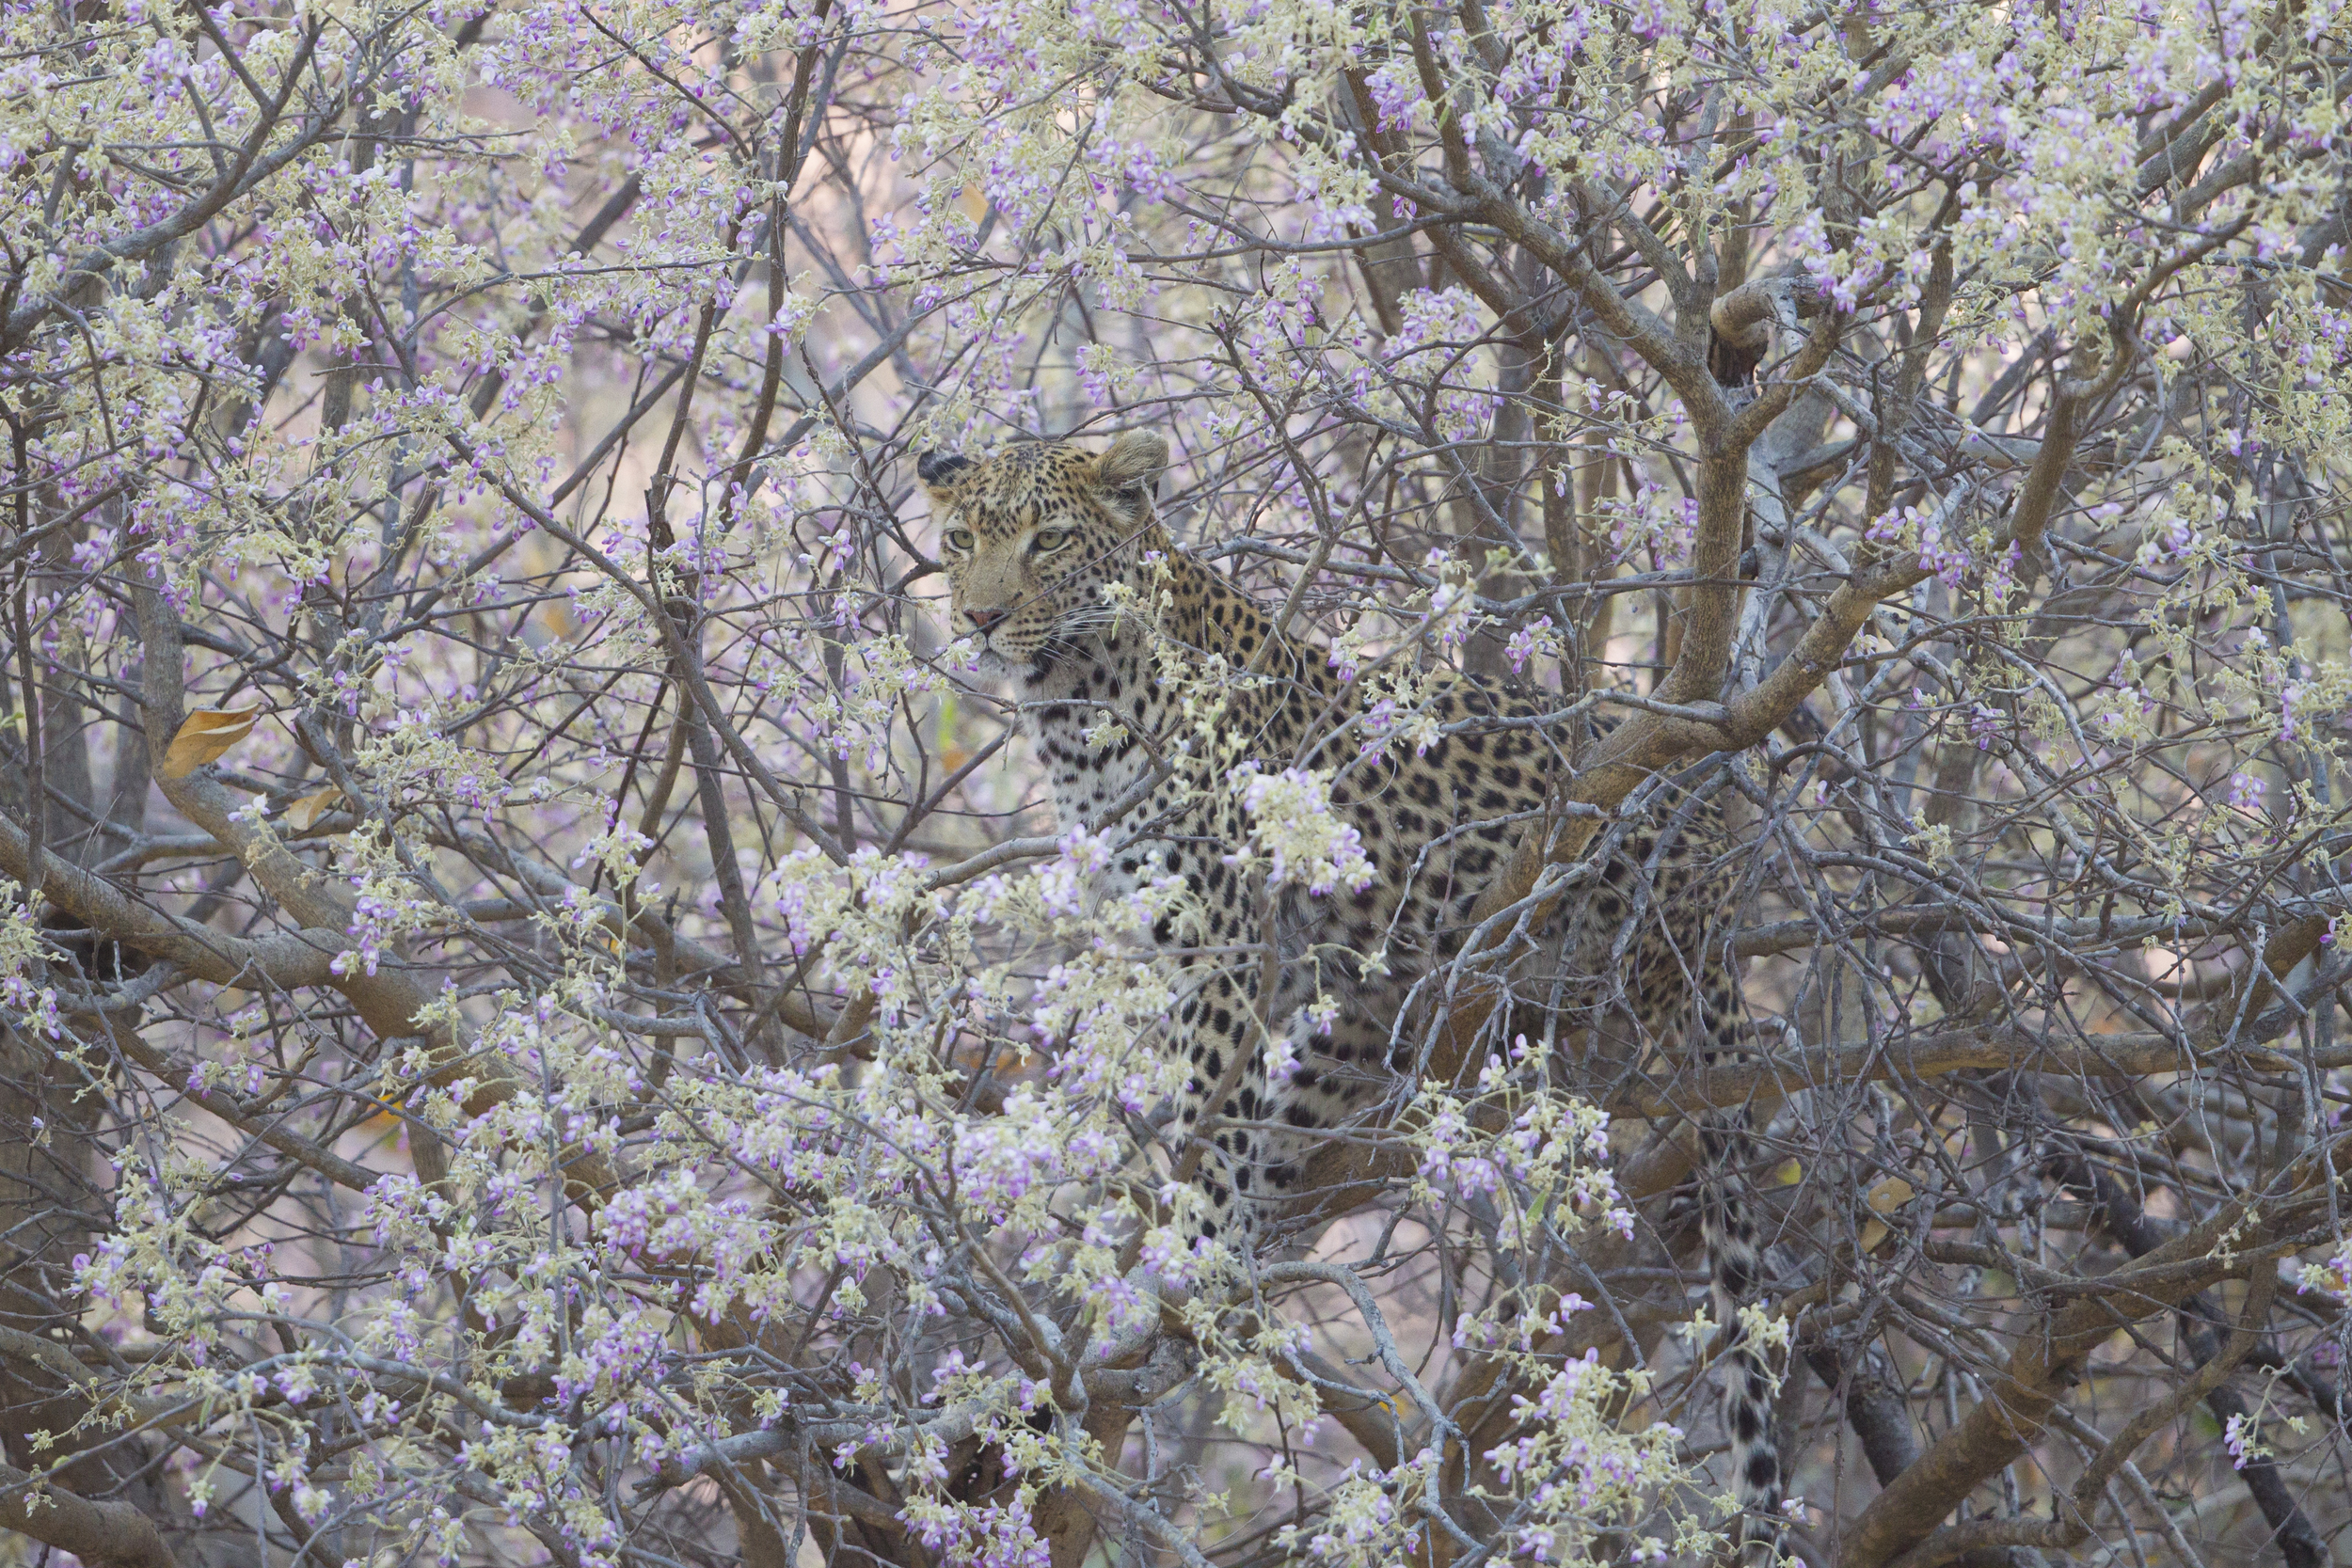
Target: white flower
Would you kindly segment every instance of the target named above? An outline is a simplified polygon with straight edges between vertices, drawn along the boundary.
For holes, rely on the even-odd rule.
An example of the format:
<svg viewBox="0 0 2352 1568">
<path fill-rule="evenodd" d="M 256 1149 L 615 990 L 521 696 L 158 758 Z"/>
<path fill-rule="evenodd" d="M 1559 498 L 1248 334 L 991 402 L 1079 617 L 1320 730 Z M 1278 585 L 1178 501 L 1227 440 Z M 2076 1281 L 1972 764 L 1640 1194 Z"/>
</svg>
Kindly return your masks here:
<svg viewBox="0 0 2352 1568">
<path fill-rule="evenodd" d="M 1232 780 L 1245 813 L 1251 818 L 1253 846 L 1271 862 L 1266 885 L 1275 889 L 1303 879 L 1311 895 L 1325 896 L 1343 884 L 1352 891 L 1363 889 L 1374 878 L 1374 866 L 1364 854 L 1358 828 L 1340 820 L 1330 801 L 1328 774 L 1293 768 L 1267 774 L 1252 760 L 1236 769 Z"/>
</svg>

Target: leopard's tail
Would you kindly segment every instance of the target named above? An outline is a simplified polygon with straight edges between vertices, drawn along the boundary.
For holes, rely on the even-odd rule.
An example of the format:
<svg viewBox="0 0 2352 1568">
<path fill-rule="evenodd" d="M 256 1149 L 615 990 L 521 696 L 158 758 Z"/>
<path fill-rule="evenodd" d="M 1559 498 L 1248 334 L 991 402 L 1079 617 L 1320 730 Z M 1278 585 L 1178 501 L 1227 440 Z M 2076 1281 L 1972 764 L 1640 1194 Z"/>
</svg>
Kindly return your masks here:
<svg viewBox="0 0 2352 1568">
<path fill-rule="evenodd" d="M 1753 1303 L 1764 1271 L 1764 1257 L 1750 1177 L 1756 1140 L 1749 1113 L 1744 1108 L 1709 1114 L 1702 1123 L 1701 1217 L 1714 1315 L 1729 1338 L 1724 1363 L 1724 1424 L 1729 1436 L 1735 1495 L 1743 1512 L 1739 1529 L 1742 1560 L 1753 1568 L 1775 1560 L 1785 1487 L 1775 1427 L 1775 1383 L 1769 1347 L 1756 1343 L 1740 1318 L 1740 1308 Z M 1722 957 L 1711 955 L 1698 988 L 1709 1065 L 1732 1059 L 1738 1049 L 1738 975 Z"/>
</svg>

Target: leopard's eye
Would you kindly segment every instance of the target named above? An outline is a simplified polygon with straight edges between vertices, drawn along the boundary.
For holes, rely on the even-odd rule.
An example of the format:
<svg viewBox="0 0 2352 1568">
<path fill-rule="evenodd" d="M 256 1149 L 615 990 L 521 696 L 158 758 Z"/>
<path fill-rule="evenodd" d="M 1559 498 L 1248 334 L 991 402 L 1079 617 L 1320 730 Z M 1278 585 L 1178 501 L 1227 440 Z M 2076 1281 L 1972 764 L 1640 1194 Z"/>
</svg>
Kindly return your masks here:
<svg viewBox="0 0 2352 1568">
<path fill-rule="evenodd" d="M 960 553 L 968 552 L 973 549 L 975 543 L 974 535 L 970 531 L 962 529 L 954 529 L 946 531 L 945 541 L 949 548 Z"/>
<path fill-rule="evenodd" d="M 1034 537 L 1033 549 L 1041 554 L 1059 549 L 1068 543 L 1072 535 L 1067 530 L 1049 529 L 1041 531 Z"/>
</svg>

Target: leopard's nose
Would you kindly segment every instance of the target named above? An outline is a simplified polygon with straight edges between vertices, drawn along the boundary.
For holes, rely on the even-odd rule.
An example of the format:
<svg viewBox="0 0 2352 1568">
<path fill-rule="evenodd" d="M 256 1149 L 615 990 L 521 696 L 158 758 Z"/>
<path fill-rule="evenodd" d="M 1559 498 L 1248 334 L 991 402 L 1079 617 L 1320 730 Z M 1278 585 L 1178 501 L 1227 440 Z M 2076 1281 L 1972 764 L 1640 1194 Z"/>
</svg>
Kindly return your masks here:
<svg viewBox="0 0 2352 1568">
<path fill-rule="evenodd" d="M 1007 612 L 1001 608 L 967 608 L 964 612 L 977 631 L 986 632 L 994 625 L 1003 620 Z"/>
</svg>

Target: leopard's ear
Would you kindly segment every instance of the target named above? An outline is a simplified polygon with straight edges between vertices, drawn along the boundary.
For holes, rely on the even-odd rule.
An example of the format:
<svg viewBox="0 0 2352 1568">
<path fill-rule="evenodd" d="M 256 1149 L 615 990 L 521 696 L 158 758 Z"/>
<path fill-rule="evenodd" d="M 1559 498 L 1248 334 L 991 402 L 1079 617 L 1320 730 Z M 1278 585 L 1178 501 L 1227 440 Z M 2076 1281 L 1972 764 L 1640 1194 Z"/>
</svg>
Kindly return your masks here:
<svg viewBox="0 0 2352 1568">
<path fill-rule="evenodd" d="M 1126 499 L 1146 499 L 1154 489 L 1157 477 L 1168 465 L 1169 454 L 1168 443 L 1157 433 L 1146 430 L 1123 432 L 1095 462 L 1096 478 L 1104 487 Z"/>
<path fill-rule="evenodd" d="M 917 457 L 916 475 L 935 501 L 945 501 L 952 496 L 957 478 L 961 473 L 974 466 L 972 460 L 958 453 L 926 451 Z"/>
</svg>

